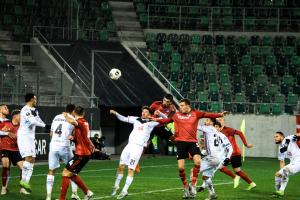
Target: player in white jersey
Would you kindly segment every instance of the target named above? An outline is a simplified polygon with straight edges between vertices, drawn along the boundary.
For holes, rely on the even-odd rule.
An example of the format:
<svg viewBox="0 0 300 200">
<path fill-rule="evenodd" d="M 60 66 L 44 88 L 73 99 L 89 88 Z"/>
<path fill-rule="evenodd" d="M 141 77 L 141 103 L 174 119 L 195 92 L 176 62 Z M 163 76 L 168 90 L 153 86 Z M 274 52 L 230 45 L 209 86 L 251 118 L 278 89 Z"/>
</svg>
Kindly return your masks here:
<svg viewBox="0 0 300 200">
<path fill-rule="evenodd" d="M 117 199 L 121 199 L 128 195 L 127 191 L 133 180 L 134 172 L 135 169 L 143 152 L 143 149 L 149 139 L 151 133 L 155 126 L 159 125 L 159 123 L 150 120 L 152 112 L 150 108 L 146 106 L 142 108 L 142 113 L 141 117 L 131 116 L 125 117 L 113 110 L 110 110 L 110 113 L 116 115 L 119 120 L 128 123 L 133 124 L 133 129 L 130 134 L 128 143 L 123 150 L 121 154 L 119 165 L 117 172 L 115 183 L 113 189 L 112 196 L 115 196 L 119 187 L 120 182 L 123 177 L 125 166 L 128 166 L 128 175 L 126 179 L 125 185 L 122 190 L 122 191 L 117 197 Z"/>
<path fill-rule="evenodd" d="M 47 195 L 46 200 L 51 200 L 51 195 L 54 182 L 55 170 L 60 167 L 60 159 L 66 164 L 73 157 L 73 153 L 71 147 L 69 137 L 73 133 L 74 125 L 68 123 L 63 113 L 55 116 L 51 125 L 51 130 L 50 134 L 51 138 L 49 154 L 48 162 L 49 164 L 49 171 L 47 176 L 46 185 Z M 72 115 L 76 105 L 71 104 L 67 104 L 65 111 L 69 117 L 76 119 Z M 77 185 L 71 181 L 72 189 L 72 194 L 71 199 L 80 199 L 77 193 Z"/>
<path fill-rule="evenodd" d="M 274 136 L 274 139 L 275 143 L 279 145 L 278 148 L 278 156 L 277 156 L 280 163 L 280 169 L 281 169 L 285 166 L 286 152 L 281 153 L 280 150 L 283 139 L 284 141 L 285 136 L 283 132 L 279 131 L 277 131 Z M 285 180 L 282 180 L 282 177 L 275 176 L 275 193 L 272 195 L 275 197 L 277 196 L 276 191 L 279 191 L 281 186 L 281 182 L 288 182 L 288 177 L 285 177 Z"/>
<path fill-rule="evenodd" d="M 203 183 L 202 188 L 208 188 L 209 194 L 208 198 L 206 200 L 216 199 L 217 197 L 213 185 L 211 178 L 212 178 L 214 174 L 220 167 L 228 165 L 233 149 L 229 141 L 219 130 L 221 128 L 221 124 L 214 119 L 210 118 L 206 118 L 205 125 L 199 125 L 197 129 L 203 132 L 204 138 L 204 143 L 206 152 L 206 156 L 202 160 L 200 168 L 200 172 L 202 172 L 202 177 Z M 193 193 L 197 193 L 194 190 Z"/>
<path fill-rule="evenodd" d="M 300 133 L 296 133 L 296 135 L 292 135 L 285 137 L 280 146 L 280 153 L 285 153 L 287 158 L 290 160 L 290 163 L 281 168 L 275 175 L 276 176 L 281 178 L 281 182 L 279 190 L 275 192 L 276 195 L 281 197 L 284 196 L 284 192 L 287 185 L 287 179 L 288 177 L 297 173 L 300 172 Z"/>
<path fill-rule="evenodd" d="M 29 183 L 30 179 L 32 175 L 36 154 L 35 147 L 35 132 L 36 126 L 45 127 L 45 123 L 41 119 L 36 108 L 37 101 L 36 97 L 33 93 L 29 93 L 25 95 L 25 99 L 26 105 L 21 109 L 20 118 L 20 126 L 17 135 L 18 135 L 17 140 L 18 145 L 21 156 L 25 159 L 22 169 L 22 178 L 20 181 L 20 185 L 25 188 L 29 192 L 31 192 L 31 187 Z"/>
</svg>

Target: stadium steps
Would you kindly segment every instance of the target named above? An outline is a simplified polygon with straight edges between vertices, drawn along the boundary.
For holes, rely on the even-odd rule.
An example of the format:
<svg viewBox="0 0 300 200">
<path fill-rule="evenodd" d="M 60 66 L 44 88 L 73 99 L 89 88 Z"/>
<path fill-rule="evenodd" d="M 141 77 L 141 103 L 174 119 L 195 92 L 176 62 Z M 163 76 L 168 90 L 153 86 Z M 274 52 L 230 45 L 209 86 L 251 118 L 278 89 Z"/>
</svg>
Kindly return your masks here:
<svg viewBox="0 0 300 200">
<path fill-rule="evenodd" d="M 146 45 L 144 35 L 134 8 L 133 2 L 119 1 L 109 1 L 109 3 L 112 9 L 112 15 L 116 25 L 118 34 L 122 41 L 126 43 L 127 46 L 133 46 L 133 44 L 142 48 L 146 48 Z"/>
</svg>

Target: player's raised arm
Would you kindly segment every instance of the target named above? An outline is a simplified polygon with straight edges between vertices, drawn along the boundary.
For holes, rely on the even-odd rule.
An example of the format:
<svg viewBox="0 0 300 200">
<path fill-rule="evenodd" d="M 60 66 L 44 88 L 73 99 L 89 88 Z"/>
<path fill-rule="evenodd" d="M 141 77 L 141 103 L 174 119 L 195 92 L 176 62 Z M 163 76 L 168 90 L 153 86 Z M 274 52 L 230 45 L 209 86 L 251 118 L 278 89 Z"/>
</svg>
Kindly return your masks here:
<svg viewBox="0 0 300 200">
<path fill-rule="evenodd" d="M 253 145 L 248 143 L 243 133 L 244 132 L 242 132 L 238 130 L 234 130 L 234 134 L 236 135 L 240 135 L 239 136 L 241 139 L 244 145 L 248 148 L 252 148 L 253 146 Z"/>
<path fill-rule="evenodd" d="M 24 117 L 26 118 L 30 125 L 32 125 L 41 127 L 45 127 L 46 125 L 40 118 L 38 115 L 38 114 L 37 110 L 33 110 L 35 111 L 31 111 L 31 113 L 27 112 Z"/>
<path fill-rule="evenodd" d="M 204 112 L 197 110 L 195 110 L 196 115 L 199 119 L 202 118 L 215 118 L 222 117 L 226 114 L 224 112 L 220 113 L 216 113 Z"/>
<path fill-rule="evenodd" d="M 135 119 L 138 117 L 134 117 L 130 116 L 126 117 L 120 114 L 114 110 L 110 110 L 110 114 L 112 114 L 116 116 L 120 121 L 133 124 Z"/>
<path fill-rule="evenodd" d="M 68 113 L 64 112 L 63 114 L 68 123 L 69 123 L 75 126 L 78 126 L 78 121 L 77 123 L 76 119 L 73 118 L 68 115 Z"/>
</svg>

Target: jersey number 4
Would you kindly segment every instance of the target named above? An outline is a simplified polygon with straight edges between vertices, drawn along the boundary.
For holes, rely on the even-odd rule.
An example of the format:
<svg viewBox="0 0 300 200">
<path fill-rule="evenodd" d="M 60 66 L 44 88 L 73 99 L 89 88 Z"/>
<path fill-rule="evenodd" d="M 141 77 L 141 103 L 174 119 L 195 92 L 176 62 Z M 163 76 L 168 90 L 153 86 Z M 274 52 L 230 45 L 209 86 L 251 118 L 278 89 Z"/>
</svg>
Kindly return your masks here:
<svg viewBox="0 0 300 200">
<path fill-rule="evenodd" d="M 62 124 L 59 124 L 56 129 L 55 132 L 55 133 L 59 135 L 59 138 L 61 136 L 62 132 Z"/>
</svg>

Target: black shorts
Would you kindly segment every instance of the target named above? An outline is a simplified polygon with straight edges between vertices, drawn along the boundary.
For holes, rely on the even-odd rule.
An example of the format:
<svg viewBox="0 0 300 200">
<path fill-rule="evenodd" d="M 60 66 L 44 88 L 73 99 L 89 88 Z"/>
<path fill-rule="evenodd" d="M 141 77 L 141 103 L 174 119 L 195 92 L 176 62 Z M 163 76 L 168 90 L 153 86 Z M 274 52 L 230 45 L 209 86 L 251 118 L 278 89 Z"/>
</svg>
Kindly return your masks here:
<svg viewBox="0 0 300 200">
<path fill-rule="evenodd" d="M 173 133 L 166 129 L 165 126 L 158 126 L 160 127 L 155 127 L 153 131 L 152 130 L 150 137 L 150 141 L 154 136 L 155 135 L 156 135 L 165 140 L 169 140 L 169 139 L 173 134 Z"/>
<path fill-rule="evenodd" d="M 17 165 L 17 163 L 23 160 L 19 152 L 19 151 L 2 150 L 1 150 L 1 157 L 4 158 L 6 157 L 9 158 L 10 162 L 15 166 Z"/>
<path fill-rule="evenodd" d="M 195 155 L 200 155 L 200 150 L 198 144 L 195 142 L 190 142 L 178 141 L 174 143 L 177 149 L 177 160 L 189 158 L 189 154 L 193 157 Z"/>
<path fill-rule="evenodd" d="M 69 160 L 67 165 L 66 166 L 67 169 L 75 174 L 78 174 L 90 159 L 90 156 L 82 156 L 76 155 L 71 159 Z"/>
<path fill-rule="evenodd" d="M 237 156 L 232 156 L 230 161 L 233 168 L 237 168 L 242 166 L 242 161 L 241 163 L 242 158 L 241 160 L 241 155 L 235 155 Z"/>
</svg>

